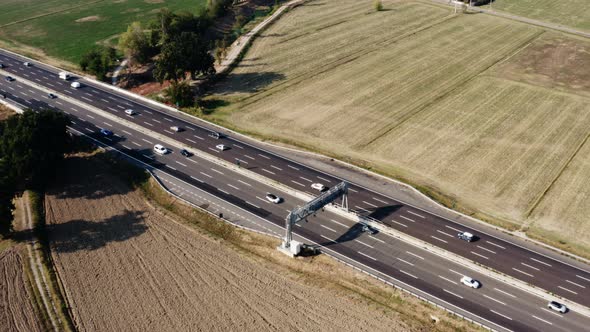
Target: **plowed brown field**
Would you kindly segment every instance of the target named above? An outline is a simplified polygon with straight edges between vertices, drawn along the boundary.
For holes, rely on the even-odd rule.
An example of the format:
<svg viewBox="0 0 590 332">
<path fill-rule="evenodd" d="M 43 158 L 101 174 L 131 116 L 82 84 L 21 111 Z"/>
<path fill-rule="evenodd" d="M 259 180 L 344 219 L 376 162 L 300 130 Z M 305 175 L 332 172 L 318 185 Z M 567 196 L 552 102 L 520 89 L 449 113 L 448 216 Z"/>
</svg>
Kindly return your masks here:
<svg viewBox="0 0 590 332">
<path fill-rule="evenodd" d="M 256 264 L 224 246 L 195 232 L 186 226 L 173 222 L 146 204 L 140 193 L 133 191 L 109 174 L 94 161 L 81 158 L 70 158 L 64 171 L 65 176 L 58 180 L 60 189 L 48 192 L 46 200 L 48 231 L 57 271 L 62 279 L 77 327 L 81 331 L 270 331 L 305 330 L 403 331 L 408 329 L 381 311 L 371 310 L 368 306 L 321 289 L 294 282 Z"/>
</svg>

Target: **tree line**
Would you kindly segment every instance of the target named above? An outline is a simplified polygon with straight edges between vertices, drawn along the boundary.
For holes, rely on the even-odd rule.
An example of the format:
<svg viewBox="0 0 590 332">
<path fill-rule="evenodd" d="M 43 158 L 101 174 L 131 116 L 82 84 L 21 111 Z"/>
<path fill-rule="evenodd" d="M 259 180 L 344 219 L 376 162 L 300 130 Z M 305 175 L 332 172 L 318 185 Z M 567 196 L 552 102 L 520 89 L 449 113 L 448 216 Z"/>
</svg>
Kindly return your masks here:
<svg viewBox="0 0 590 332">
<path fill-rule="evenodd" d="M 12 116 L 0 122 L 0 235 L 6 236 L 12 229 L 12 214 L 14 206 L 12 201 L 16 194 L 27 189 L 42 190 L 54 174 L 69 146 L 69 136 L 66 131 L 66 127 L 70 124 L 69 118 L 63 113 L 51 110 L 40 111 L 36 112 L 28 110 L 22 114 Z"/>
</svg>

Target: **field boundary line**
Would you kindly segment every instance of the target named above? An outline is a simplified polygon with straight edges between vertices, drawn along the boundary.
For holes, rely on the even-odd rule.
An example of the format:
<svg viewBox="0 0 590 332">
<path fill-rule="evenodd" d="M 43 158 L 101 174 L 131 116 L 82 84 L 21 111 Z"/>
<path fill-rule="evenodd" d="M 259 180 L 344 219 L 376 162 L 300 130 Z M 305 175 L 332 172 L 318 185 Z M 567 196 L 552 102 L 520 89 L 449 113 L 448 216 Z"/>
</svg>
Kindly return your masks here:
<svg viewBox="0 0 590 332">
<path fill-rule="evenodd" d="M 71 7 L 61 10 L 42 14 L 24 19 L 7 23 L 3 25 L 0 25 L 0 29 L 5 27 L 22 23 L 40 18 L 53 15 L 56 14 L 62 13 L 70 10 L 75 9 L 86 6 L 95 4 L 100 2 L 104 2 L 106 0 L 97 0 L 97 1 L 86 3 Z"/>
<path fill-rule="evenodd" d="M 381 139 L 386 135 L 408 121 L 415 116 L 447 97 L 451 95 L 462 87 L 481 76 L 491 68 L 502 62 L 507 58 L 512 57 L 515 52 L 519 52 L 525 46 L 531 43 L 545 32 L 545 30 L 541 30 L 525 41 L 521 44 L 514 48 L 506 55 L 475 73 L 473 75 L 458 83 L 451 89 L 411 112 L 399 122 L 389 127 L 385 127 L 383 132 L 376 134 L 374 138 L 366 143 L 357 146 L 360 147 L 366 147 Z"/>
<path fill-rule="evenodd" d="M 564 164 L 560 171 L 558 173 L 543 192 L 539 196 L 533 203 L 526 213 L 525 217 L 528 219 L 535 209 L 536 209 L 546 196 L 546 194 L 550 191 L 553 186 L 559 179 L 565 171 L 570 165 L 579 152 L 590 139 L 590 133 L 589 131 L 585 138 L 579 145 L 575 151 L 574 151 L 570 157 Z M 530 221 L 524 224 L 523 223 L 523 228 L 530 225 L 532 221 Z"/>
</svg>

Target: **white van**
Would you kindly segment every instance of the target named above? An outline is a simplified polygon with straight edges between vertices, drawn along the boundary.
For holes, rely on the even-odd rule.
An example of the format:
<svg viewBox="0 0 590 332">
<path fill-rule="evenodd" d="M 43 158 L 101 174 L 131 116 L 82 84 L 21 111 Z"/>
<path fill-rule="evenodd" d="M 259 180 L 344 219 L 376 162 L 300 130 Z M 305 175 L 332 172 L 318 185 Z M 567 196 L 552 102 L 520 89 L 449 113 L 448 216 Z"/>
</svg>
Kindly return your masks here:
<svg viewBox="0 0 590 332">
<path fill-rule="evenodd" d="M 72 88 L 76 88 L 76 89 L 81 87 L 81 83 L 80 83 L 76 81 L 77 82 L 72 82 L 71 85 Z"/>
<path fill-rule="evenodd" d="M 71 76 L 70 74 L 64 71 L 60 72 L 59 73 L 59 78 L 62 79 L 67 80 L 72 77 Z"/>
</svg>

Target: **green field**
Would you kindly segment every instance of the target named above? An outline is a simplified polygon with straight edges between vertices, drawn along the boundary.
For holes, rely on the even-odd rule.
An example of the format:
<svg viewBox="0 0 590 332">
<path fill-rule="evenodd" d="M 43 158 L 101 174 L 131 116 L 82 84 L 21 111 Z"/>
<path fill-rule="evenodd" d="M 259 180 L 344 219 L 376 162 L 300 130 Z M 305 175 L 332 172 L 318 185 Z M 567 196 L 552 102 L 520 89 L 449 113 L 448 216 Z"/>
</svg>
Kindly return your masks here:
<svg viewBox="0 0 590 332">
<path fill-rule="evenodd" d="M 510 223 L 539 237 L 550 229 L 559 230 L 564 217 L 583 230 L 590 226 L 580 219 L 588 209 L 584 200 L 571 203 L 581 190 L 590 197 L 590 187 L 578 184 L 590 177 L 587 156 L 578 151 L 590 134 L 590 86 L 586 69 L 590 64 L 590 44 L 587 40 L 546 32 L 540 28 L 482 14 L 453 15 L 448 8 L 404 1 L 387 4 L 387 11 L 373 12 L 370 1 L 324 1 L 313 1 L 290 12 L 257 39 L 234 71 L 214 87 L 208 99 L 231 102 L 211 113 L 210 119 L 248 133 L 303 147 L 357 163 L 444 195 L 460 207 L 501 223 Z M 590 233 L 575 243 L 590 246 Z M 571 228 L 555 234 L 561 239 L 571 232 Z"/>
<path fill-rule="evenodd" d="M 72 62 L 77 63 L 83 53 L 97 43 L 107 42 L 126 30 L 128 24 L 134 21 L 148 22 L 159 9 L 166 7 L 173 11 L 180 10 L 195 12 L 206 4 L 206 0 L 85 0 L 4 0 L 2 4 L 2 10 L 0 14 L 0 38 L 17 45 L 22 44 L 40 50 L 50 56 Z"/>
<path fill-rule="evenodd" d="M 492 5 L 493 9 L 507 12 L 517 15 L 579 29 L 590 31 L 590 3 L 586 0 L 496 0 Z M 482 8 L 489 8 L 489 6 L 485 6 Z"/>
</svg>

